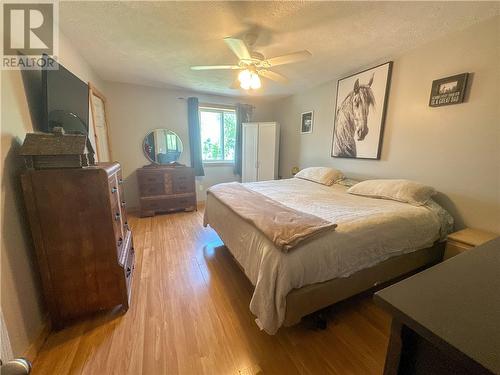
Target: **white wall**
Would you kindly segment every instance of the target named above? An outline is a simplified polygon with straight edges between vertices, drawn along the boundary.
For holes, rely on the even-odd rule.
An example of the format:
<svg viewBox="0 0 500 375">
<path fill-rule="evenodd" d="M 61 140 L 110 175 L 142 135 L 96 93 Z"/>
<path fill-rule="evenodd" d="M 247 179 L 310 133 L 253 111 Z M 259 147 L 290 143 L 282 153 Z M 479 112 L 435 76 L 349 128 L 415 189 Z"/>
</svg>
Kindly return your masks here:
<svg viewBox="0 0 500 375">
<path fill-rule="evenodd" d="M 281 124 L 280 175 L 289 177 L 293 166 L 305 167 L 318 165 L 338 167 L 348 176 L 362 179 L 375 178 L 405 178 L 417 180 L 435 187 L 442 193 L 436 199 L 455 216 L 458 229 L 465 225 L 500 232 L 500 135 L 499 74 L 500 18 L 496 17 L 468 29 L 448 36 L 398 56 L 388 56 L 386 61 L 394 59 L 392 78 L 383 143 L 381 161 L 330 158 L 337 79 L 307 91 L 275 102 L 275 117 Z M 464 72 L 472 72 L 468 86 L 470 90 L 465 103 L 432 109 L 428 104 L 432 80 Z M 312 134 L 299 135 L 300 112 L 314 110 L 314 130 Z M 345 76 L 363 69 L 367 66 L 354 69 Z M 374 65 L 385 61 L 373 61 Z"/>
<path fill-rule="evenodd" d="M 157 128 L 166 128 L 175 132 L 181 139 L 184 149 L 179 162 L 189 166 L 190 158 L 187 117 L 187 97 L 194 96 L 198 97 L 201 103 L 234 105 L 239 102 L 253 104 L 255 107 L 253 119 L 272 121 L 269 106 L 253 99 L 235 98 L 203 94 L 194 92 L 120 83 L 105 82 L 105 90 L 110 131 L 112 158 L 121 163 L 125 180 L 125 193 L 128 204 L 132 209 L 138 207 L 138 192 L 136 170 L 142 166 L 150 164 L 144 155 L 142 149 L 142 143 L 145 136 L 150 130 Z M 234 175 L 232 165 L 212 166 L 207 165 L 204 169 L 206 176 L 197 178 L 197 198 L 199 202 L 205 200 L 207 188 L 217 183 L 234 181 L 238 181 L 238 176 Z"/>
<path fill-rule="evenodd" d="M 45 309 L 41 294 L 40 280 L 27 219 L 25 214 L 24 203 L 20 185 L 19 175 L 23 169 L 23 161 L 15 154 L 22 143 L 27 132 L 32 132 L 36 125 L 41 110 L 40 83 L 40 72 L 1 71 L 1 215 L 2 223 L 1 250 L 1 309 L 4 315 L 14 355 L 21 356 L 40 332 L 45 318 Z M 70 42 L 61 33 L 60 38 L 60 60 L 62 64 L 85 81 L 91 80 L 99 87 L 102 83 L 82 57 L 73 48 Z M 27 102 L 31 104 L 31 112 Z"/>
</svg>

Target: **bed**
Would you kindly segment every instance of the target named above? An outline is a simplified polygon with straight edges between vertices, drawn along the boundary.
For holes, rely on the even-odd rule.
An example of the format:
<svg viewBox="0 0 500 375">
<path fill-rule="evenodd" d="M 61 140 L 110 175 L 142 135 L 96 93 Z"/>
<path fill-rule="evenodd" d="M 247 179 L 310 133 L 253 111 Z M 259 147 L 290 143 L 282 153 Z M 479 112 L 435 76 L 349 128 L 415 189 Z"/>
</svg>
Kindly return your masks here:
<svg viewBox="0 0 500 375">
<path fill-rule="evenodd" d="M 347 187 L 337 184 L 328 186 L 296 178 L 242 184 L 247 188 L 292 209 L 303 212 L 337 224 L 335 228 L 300 244 L 286 253 L 277 249 L 274 243 L 253 225 L 238 214 L 213 194 L 208 193 L 204 217 L 204 225 L 210 225 L 217 233 L 254 286 L 254 291 L 250 304 L 250 311 L 255 315 L 258 326 L 269 334 L 275 334 L 281 325 L 289 326 L 298 323 L 302 317 L 308 314 L 424 266 L 438 262 L 442 256 L 440 241 L 445 238 L 453 222 L 448 213 L 433 201 L 419 207 L 395 201 L 357 196 L 347 193 Z"/>
</svg>

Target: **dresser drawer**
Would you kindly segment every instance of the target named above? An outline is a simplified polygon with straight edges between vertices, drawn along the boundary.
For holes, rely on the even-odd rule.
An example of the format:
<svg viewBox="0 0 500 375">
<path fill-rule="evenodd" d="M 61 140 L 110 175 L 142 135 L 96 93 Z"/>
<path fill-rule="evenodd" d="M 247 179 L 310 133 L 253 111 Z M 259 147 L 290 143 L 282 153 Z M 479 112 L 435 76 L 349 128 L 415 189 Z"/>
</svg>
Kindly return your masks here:
<svg viewBox="0 0 500 375">
<path fill-rule="evenodd" d="M 150 184 L 163 184 L 164 174 L 162 171 L 146 171 L 148 172 L 141 171 L 143 172 L 139 172 L 139 179 L 141 183 Z"/>
<path fill-rule="evenodd" d="M 185 197 L 181 197 L 158 199 L 141 199 L 141 210 L 160 211 L 166 211 L 182 209 L 190 208 L 196 206 L 196 198 L 193 196 L 189 196 Z"/>
<path fill-rule="evenodd" d="M 135 254 L 133 243 L 132 233 L 129 231 L 127 231 L 125 241 L 124 239 L 123 247 L 119 256 L 119 262 L 123 269 L 125 280 L 127 300 L 127 304 L 121 305 L 127 309 L 130 304 L 131 290 L 131 284 L 134 272 Z"/>
<path fill-rule="evenodd" d="M 113 206 L 111 214 L 112 214 L 113 226 L 115 235 L 115 239 L 117 243 L 117 245 L 123 240 L 124 234 L 122 218 L 121 212 L 120 211 L 118 205 L 114 206 Z"/>
<path fill-rule="evenodd" d="M 185 170 L 177 170 L 172 173 L 174 180 L 181 182 L 191 181 L 194 180 L 194 173 L 191 169 L 187 169 Z"/>
<path fill-rule="evenodd" d="M 132 234 L 130 230 L 127 230 L 124 234 L 124 238 L 119 249 L 118 250 L 118 255 L 117 253 L 119 263 L 123 268 L 127 261 L 128 254 L 133 246 L 131 243 L 132 239 Z"/>
<path fill-rule="evenodd" d="M 162 184 L 149 184 L 141 183 L 139 186 L 141 196 L 151 196 L 164 195 L 165 193 L 164 185 Z"/>
<path fill-rule="evenodd" d="M 123 200 L 120 203 L 120 210 L 122 217 L 122 222 L 123 230 L 124 232 L 128 230 L 129 230 L 128 221 L 127 211 L 126 202 L 127 201 Z"/>
<path fill-rule="evenodd" d="M 132 240 L 130 240 L 129 245 L 129 247 L 127 253 L 126 261 L 124 265 L 124 271 L 126 280 L 127 290 L 130 290 L 131 284 L 134 268 L 135 253 Z"/>
<path fill-rule="evenodd" d="M 117 205 L 118 205 L 119 199 L 119 191 L 118 182 L 116 174 L 112 174 L 108 179 L 108 185 L 110 201 L 112 206 L 116 204 Z"/>
<path fill-rule="evenodd" d="M 117 184 L 120 197 L 120 199 L 124 199 L 124 195 L 123 186 L 124 182 L 122 177 L 121 170 L 116 173 Z"/>
<path fill-rule="evenodd" d="M 174 179 L 173 189 L 173 193 L 177 194 L 182 193 L 190 193 L 195 191 L 195 185 L 194 181 L 190 182 L 185 182 L 175 181 Z"/>
<path fill-rule="evenodd" d="M 191 170 L 187 170 L 185 171 L 177 171 L 173 175 L 173 193 L 177 194 L 182 193 L 195 192 L 195 177 Z"/>
<path fill-rule="evenodd" d="M 122 222 L 124 233 L 128 229 L 128 225 L 127 210 L 124 192 L 123 186 L 124 182 L 122 177 L 121 170 L 119 170 L 116 175 L 118 188 L 119 197 L 118 195 L 119 201 L 120 210 L 122 217 Z"/>
</svg>

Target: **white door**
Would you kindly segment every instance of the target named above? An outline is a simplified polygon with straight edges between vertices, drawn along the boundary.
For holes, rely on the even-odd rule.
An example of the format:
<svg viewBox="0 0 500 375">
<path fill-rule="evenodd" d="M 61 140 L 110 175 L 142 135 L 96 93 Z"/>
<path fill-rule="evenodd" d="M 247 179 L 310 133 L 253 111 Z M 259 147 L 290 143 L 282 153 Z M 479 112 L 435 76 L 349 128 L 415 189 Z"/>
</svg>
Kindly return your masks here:
<svg viewBox="0 0 500 375">
<path fill-rule="evenodd" d="M 257 166 L 258 158 L 257 160 L 258 150 L 258 141 L 259 129 L 258 124 L 251 123 L 247 123 L 242 125 L 242 182 L 252 182 L 257 181 Z"/>
<path fill-rule="evenodd" d="M 258 172 L 257 179 L 258 181 L 273 180 L 275 179 L 276 139 L 276 123 L 259 123 L 259 133 L 258 140 L 259 144 L 258 151 Z"/>
</svg>

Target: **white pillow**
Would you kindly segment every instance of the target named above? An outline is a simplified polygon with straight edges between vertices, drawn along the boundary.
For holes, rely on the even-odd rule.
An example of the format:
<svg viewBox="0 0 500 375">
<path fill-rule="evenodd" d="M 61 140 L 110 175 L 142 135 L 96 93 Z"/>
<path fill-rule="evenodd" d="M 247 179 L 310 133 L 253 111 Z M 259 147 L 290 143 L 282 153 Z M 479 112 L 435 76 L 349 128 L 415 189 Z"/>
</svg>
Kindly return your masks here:
<svg viewBox="0 0 500 375">
<path fill-rule="evenodd" d="M 308 180 L 329 186 L 339 180 L 343 179 L 343 174 L 338 170 L 332 168 L 324 167 L 310 167 L 302 170 L 295 175 L 295 177 L 303 179 Z"/>
<path fill-rule="evenodd" d="M 368 180 L 358 183 L 347 190 L 347 192 L 351 194 L 377 198 L 388 199 L 411 204 L 416 206 L 420 206 L 426 204 L 436 192 L 434 188 L 413 181 L 400 179 L 398 180 L 382 179 L 380 180 Z"/>
</svg>

